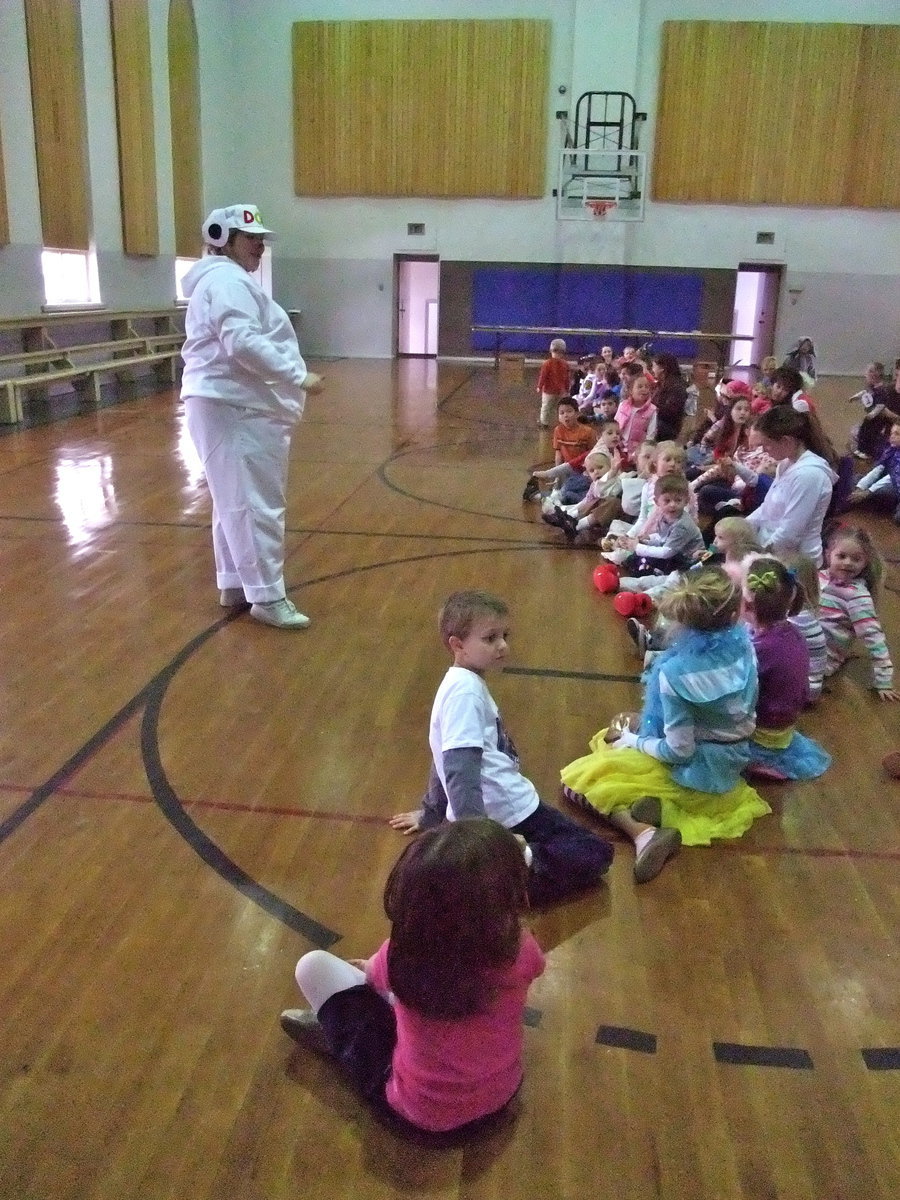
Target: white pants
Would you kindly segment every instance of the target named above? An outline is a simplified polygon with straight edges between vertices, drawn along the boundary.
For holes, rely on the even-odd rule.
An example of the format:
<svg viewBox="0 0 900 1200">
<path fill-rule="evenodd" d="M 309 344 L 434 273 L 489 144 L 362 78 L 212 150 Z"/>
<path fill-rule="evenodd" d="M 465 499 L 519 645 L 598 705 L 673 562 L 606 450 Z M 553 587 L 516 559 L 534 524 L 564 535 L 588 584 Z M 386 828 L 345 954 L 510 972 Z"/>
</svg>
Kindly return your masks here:
<svg viewBox="0 0 900 1200">
<path fill-rule="evenodd" d="M 568 398 L 567 396 L 543 392 L 541 393 L 540 424 L 550 426 L 556 423 L 558 405 L 561 399 Z"/>
<path fill-rule="evenodd" d="M 285 597 L 283 572 L 284 552 L 285 499 L 291 426 L 264 413 L 201 397 L 183 397 L 189 432 L 204 469 L 213 504 L 212 533 L 218 588 L 242 589 L 249 603 L 265 603 Z"/>
</svg>

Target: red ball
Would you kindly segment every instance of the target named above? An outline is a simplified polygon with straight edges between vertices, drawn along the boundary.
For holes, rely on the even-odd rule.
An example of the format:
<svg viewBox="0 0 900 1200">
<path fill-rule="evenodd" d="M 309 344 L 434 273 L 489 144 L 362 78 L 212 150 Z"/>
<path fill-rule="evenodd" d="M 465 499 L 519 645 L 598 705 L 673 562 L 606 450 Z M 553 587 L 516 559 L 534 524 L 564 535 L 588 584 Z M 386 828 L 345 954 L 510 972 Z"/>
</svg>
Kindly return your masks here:
<svg viewBox="0 0 900 1200">
<path fill-rule="evenodd" d="M 619 592 L 615 597 L 613 601 L 613 606 L 620 615 L 627 618 L 636 614 L 637 604 L 639 598 L 636 594 L 628 592 Z"/>
<path fill-rule="evenodd" d="M 900 779 L 900 752 L 895 751 L 886 755 L 882 760 L 882 764 L 883 768 L 889 776 L 895 779 Z"/>
<path fill-rule="evenodd" d="M 652 599 L 644 592 L 635 594 L 635 607 L 633 613 L 634 616 L 641 618 L 647 617 L 652 613 L 654 605 Z"/>
<path fill-rule="evenodd" d="M 601 564 L 593 570 L 593 579 L 595 587 L 602 593 L 612 593 L 618 591 L 619 577 L 618 573 L 611 564 Z"/>
</svg>

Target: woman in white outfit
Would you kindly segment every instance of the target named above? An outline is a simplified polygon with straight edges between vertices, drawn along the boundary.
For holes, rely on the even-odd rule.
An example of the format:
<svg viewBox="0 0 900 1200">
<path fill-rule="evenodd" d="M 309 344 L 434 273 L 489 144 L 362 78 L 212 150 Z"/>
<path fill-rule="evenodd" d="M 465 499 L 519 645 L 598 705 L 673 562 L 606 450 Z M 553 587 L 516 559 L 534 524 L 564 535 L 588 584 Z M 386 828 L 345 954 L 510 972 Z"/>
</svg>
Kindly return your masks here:
<svg viewBox="0 0 900 1200">
<path fill-rule="evenodd" d="M 208 254 L 185 275 L 182 288 L 189 301 L 186 313 L 182 391 L 189 432 L 203 465 L 213 503 L 212 535 L 220 602 L 223 607 L 249 606 L 252 618 L 280 628 L 301 629 L 311 622 L 286 597 L 283 573 L 286 482 L 291 431 L 303 412 L 306 394 L 320 392 L 323 380 L 306 369 L 288 314 L 268 297 L 253 278 L 264 252 L 267 230 L 255 205 L 235 205 L 212 211 L 202 228 Z"/>
</svg>

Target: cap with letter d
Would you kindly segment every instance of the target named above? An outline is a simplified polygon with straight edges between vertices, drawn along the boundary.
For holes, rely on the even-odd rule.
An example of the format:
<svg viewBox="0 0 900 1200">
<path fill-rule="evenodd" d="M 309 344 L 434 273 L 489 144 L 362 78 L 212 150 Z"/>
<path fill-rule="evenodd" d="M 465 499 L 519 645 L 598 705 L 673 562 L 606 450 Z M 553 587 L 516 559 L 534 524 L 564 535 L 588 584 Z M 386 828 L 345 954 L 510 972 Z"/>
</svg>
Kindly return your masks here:
<svg viewBox="0 0 900 1200">
<path fill-rule="evenodd" d="M 247 234 L 272 236 L 272 231 L 264 226 L 258 207 L 252 204 L 236 204 L 227 207 L 213 210 L 206 219 L 202 228 L 203 239 L 209 245 L 221 248 L 227 243 L 229 234 L 233 229 Z"/>
</svg>

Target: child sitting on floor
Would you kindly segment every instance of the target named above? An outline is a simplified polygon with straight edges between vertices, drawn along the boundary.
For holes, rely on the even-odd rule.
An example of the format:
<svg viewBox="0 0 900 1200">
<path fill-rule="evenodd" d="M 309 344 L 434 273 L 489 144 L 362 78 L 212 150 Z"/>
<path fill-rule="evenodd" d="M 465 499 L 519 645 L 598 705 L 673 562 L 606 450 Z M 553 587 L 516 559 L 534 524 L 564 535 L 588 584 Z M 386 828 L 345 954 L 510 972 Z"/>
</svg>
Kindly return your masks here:
<svg viewBox="0 0 900 1200">
<path fill-rule="evenodd" d="M 544 971 L 544 957 L 532 934 L 521 927 L 521 915 L 527 907 L 526 868 L 516 837 L 492 820 L 483 818 L 437 828 L 409 845 L 391 871 L 384 892 L 384 909 L 391 923 L 390 936 L 370 959 L 346 961 L 319 948 L 304 955 L 297 964 L 294 978 L 312 1008 L 282 1012 L 281 1026 L 292 1039 L 334 1057 L 366 1100 L 399 1132 L 461 1135 L 475 1132 L 509 1103 L 522 1082 L 523 1014 L 529 984 Z"/>
<path fill-rule="evenodd" d="M 574 400 L 566 397 L 559 401 L 557 408 L 558 423 L 553 432 L 554 466 L 545 470 L 532 470 L 523 492 L 523 501 L 539 498 L 541 482 L 550 481 L 555 485 L 559 485 L 579 468 L 573 465 L 579 458 L 583 463 L 583 455 L 594 447 L 596 435 L 590 427 L 579 422 L 577 405 Z"/>
<path fill-rule="evenodd" d="M 751 739 L 749 772 L 780 781 L 817 778 L 828 768 L 832 759 L 818 744 L 796 730 L 796 722 L 809 700 L 809 653 L 803 633 L 787 619 L 800 611 L 804 603 L 803 591 L 797 580 L 777 558 L 763 555 L 751 559 L 746 572 L 743 599 L 744 617 L 750 628 L 757 659 L 759 686 L 756 728 Z"/>
<path fill-rule="evenodd" d="M 621 475 L 621 455 L 616 451 L 612 459 L 603 451 L 596 448 L 588 454 L 585 464 L 585 470 L 591 481 L 587 494 L 579 503 L 567 506 L 557 505 L 549 512 L 544 512 L 541 517 L 545 522 L 562 530 L 569 544 L 574 544 L 580 534 L 584 542 L 593 541 L 606 532 L 611 521 L 621 516 L 622 508 L 619 499 L 622 490 Z"/>
<path fill-rule="evenodd" d="M 826 539 L 824 549 L 825 566 L 819 573 L 820 593 L 819 614 L 825 636 L 827 657 L 825 675 L 833 675 L 849 658 L 854 639 L 864 642 L 872 661 L 873 686 L 880 699 L 887 701 L 900 700 L 893 686 L 893 668 L 883 630 L 876 611 L 884 569 L 883 563 L 869 535 L 864 529 L 838 524 L 832 528 Z"/>
<path fill-rule="evenodd" d="M 613 848 L 557 810 L 542 803 L 533 784 L 520 772 L 518 754 L 483 678 L 488 670 L 502 670 L 508 651 L 508 608 L 501 599 L 480 591 L 453 592 L 441 609 L 439 627 L 442 639 L 453 658 L 436 695 L 432 709 L 429 741 L 432 759 L 427 792 L 421 809 L 394 815 L 391 826 L 408 834 L 449 821 L 487 815 L 522 837 L 529 868 L 527 890 L 531 904 L 546 904 L 597 884 L 610 865 Z"/>
<path fill-rule="evenodd" d="M 712 839 L 741 837 L 754 819 L 772 810 L 740 776 L 749 759 L 749 738 L 753 730 L 757 690 L 756 663 L 747 628 L 738 622 L 742 591 L 718 566 L 688 572 L 660 601 L 661 612 L 674 628 L 671 646 L 657 657 L 645 679 L 644 706 L 637 731 L 626 726 L 610 745 L 603 729 L 591 741 L 592 753 L 567 765 L 561 773 L 565 796 L 597 811 L 634 841 L 636 854 L 634 873 L 637 883 L 653 878 L 682 841 L 688 845 L 708 845 Z"/>
<path fill-rule="evenodd" d="M 654 488 L 656 519 L 652 527 L 645 525 L 644 529 L 632 535 L 623 535 L 619 540 L 619 546 L 630 553 L 621 566 L 623 576 L 660 576 L 689 566 L 705 548 L 701 532 L 687 509 L 690 493 L 688 482 L 683 475 L 669 474 L 657 479 Z"/>
<path fill-rule="evenodd" d="M 872 469 L 858 480 L 855 488 L 849 498 L 849 504 L 854 505 L 872 500 L 892 510 L 894 522 L 900 525 L 900 423 L 895 422 L 890 426 L 887 448 L 881 453 Z"/>
</svg>

